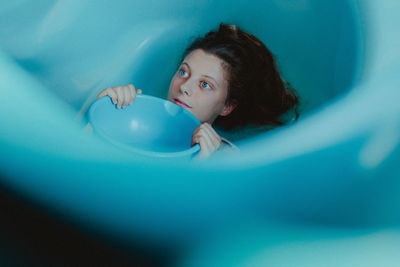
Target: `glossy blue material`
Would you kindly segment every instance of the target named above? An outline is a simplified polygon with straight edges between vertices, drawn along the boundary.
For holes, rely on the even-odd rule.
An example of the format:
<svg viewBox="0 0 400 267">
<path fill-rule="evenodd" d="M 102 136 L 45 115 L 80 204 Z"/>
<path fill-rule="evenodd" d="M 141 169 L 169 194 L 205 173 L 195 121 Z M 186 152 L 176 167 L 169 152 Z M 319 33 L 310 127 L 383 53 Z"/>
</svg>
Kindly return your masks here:
<svg viewBox="0 0 400 267">
<path fill-rule="evenodd" d="M 327 228 L 319 226 L 309 227 L 302 225 L 293 226 L 268 224 L 260 225 L 253 224 L 219 234 L 207 246 L 200 249 L 185 259 L 179 266 L 193 267 L 208 266 L 266 266 L 270 267 L 295 266 L 303 267 L 334 266 L 350 267 L 373 266 L 382 266 L 397 267 L 400 261 L 400 256 L 397 249 L 400 244 L 400 229 L 359 229 Z"/>
<path fill-rule="evenodd" d="M 110 97 L 104 97 L 95 101 L 88 110 L 88 120 L 95 132 L 107 140 L 125 149 L 131 150 L 132 152 L 157 157 L 191 157 L 200 150 L 200 146 L 197 144 L 191 148 L 192 134 L 196 127 L 200 125 L 199 120 L 190 113 L 181 107 L 169 101 L 146 95 L 137 95 L 134 103 L 122 109 L 117 108 L 112 102 Z"/>
<path fill-rule="evenodd" d="M 165 242 L 169 247 L 204 243 L 216 233 L 228 227 L 234 228 L 248 221 L 314 225 L 357 229 L 369 227 L 376 229 L 398 226 L 400 222 L 400 49 L 400 37 L 398 33 L 400 2 L 396 0 L 334 0 L 330 1 L 310 0 L 233 1 L 223 0 L 187 1 L 181 0 L 161 1 L 89 1 L 18 0 L 0 2 L 0 89 L 2 100 L 0 107 L 0 163 L 1 183 L 76 222 L 99 231 L 110 232 L 134 242 L 138 236 L 149 241 Z M 165 98 L 171 78 L 178 66 L 184 48 L 197 36 L 217 27 L 221 21 L 238 25 L 259 37 L 274 53 L 283 75 L 300 94 L 302 105 L 300 120 L 288 126 L 254 135 L 251 129 L 243 133 L 226 133 L 242 149 L 240 154 L 220 154 L 205 161 L 184 162 L 176 159 L 156 158 L 120 149 L 82 131 L 86 123 L 85 114 L 98 93 L 104 88 L 132 83 L 146 94 Z"/>
</svg>

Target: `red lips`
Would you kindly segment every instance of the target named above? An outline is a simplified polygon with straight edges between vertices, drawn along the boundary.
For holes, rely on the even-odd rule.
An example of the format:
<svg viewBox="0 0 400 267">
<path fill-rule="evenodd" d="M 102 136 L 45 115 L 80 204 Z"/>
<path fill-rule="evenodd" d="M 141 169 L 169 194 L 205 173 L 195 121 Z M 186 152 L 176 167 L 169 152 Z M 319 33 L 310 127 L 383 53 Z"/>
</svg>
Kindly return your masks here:
<svg viewBox="0 0 400 267">
<path fill-rule="evenodd" d="M 188 105 L 184 102 L 178 99 L 174 99 L 174 103 L 184 108 L 190 108 L 192 107 Z"/>
</svg>

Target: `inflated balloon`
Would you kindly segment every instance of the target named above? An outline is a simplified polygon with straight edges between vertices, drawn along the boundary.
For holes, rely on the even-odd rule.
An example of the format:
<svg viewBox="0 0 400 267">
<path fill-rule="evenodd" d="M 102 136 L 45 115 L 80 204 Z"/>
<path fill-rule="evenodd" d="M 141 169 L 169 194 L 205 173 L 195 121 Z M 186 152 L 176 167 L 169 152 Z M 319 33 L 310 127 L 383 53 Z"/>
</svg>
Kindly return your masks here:
<svg viewBox="0 0 400 267">
<path fill-rule="evenodd" d="M 104 97 L 97 100 L 92 104 L 88 112 L 88 120 L 96 133 L 121 147 L 137 153 L 157 157 L 189 157 L 194 155 L 201 147 L 197 144 L 191 148 L 192 134 L 196 127 L 200 125 L 199 120 L 183 108 L 169 101 L 146 95 L 137 95 L 134 103 L 122 109 L 117 108 L 112 102 L 110 97 Z"/>
</svg>

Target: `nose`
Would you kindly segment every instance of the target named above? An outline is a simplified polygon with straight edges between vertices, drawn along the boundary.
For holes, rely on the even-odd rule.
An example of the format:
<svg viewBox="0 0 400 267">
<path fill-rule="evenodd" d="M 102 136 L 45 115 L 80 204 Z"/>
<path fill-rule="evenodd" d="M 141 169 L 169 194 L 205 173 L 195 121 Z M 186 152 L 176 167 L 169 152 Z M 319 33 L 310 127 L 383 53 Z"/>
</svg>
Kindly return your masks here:
<svg viewBox="0 0 400 267">
<path fill-rule="evenodd" d="M 188 96 L 191 96 L 192 92 L 190 88 L 188 86 L 187 88 L 187 83 L 185 83 L 181 85 L 180 88 L 181 93 Z"/>
</svg>

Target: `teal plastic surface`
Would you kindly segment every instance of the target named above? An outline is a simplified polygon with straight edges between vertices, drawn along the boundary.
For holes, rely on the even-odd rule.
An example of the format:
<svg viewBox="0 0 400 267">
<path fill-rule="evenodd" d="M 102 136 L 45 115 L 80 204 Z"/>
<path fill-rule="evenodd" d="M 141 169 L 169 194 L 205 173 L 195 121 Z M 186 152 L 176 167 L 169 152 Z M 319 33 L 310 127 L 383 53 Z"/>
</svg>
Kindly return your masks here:
<svg viewBox="0 0 400 267">
<path fill-rule="evenodd" d="M 400 37 L 398 33 L 400 2 L 395 0 L 331 1 L 308 0 L 244 1 L 154 1 L 36 1 L 21 0 L 0 2 L 0 88 L 2 103 L 0 107 L 0 171 L 2 184 L 85 226 L 118 235 L 135 242 L 137 237 L 165 243 L 172 247 L 206 240 L 221 229 L 250 221 L 265 222 L 274 221 L 291 224 L 323 225 L 329 227 L 373 228 L 398 227 L 400 220 L 400 89 Z M 259 37 L 275 54 L 283 75 L 300 94 L 302 105 L 300 120 L 288 126 L 243 139 L 237 138 L 241 153 L 220 155 L 205 161 L 182 162 L 176 159 L 154 158 L 121 149 L 83 131 L 86 111 L 99 92 L 106 87 L 132 83 L 146 94 L 165 98 L 170 80 L 178 65 L 183 51 L 193 38 L 217 27 L 220 22 L 236 24 Z"/>
</svg>

